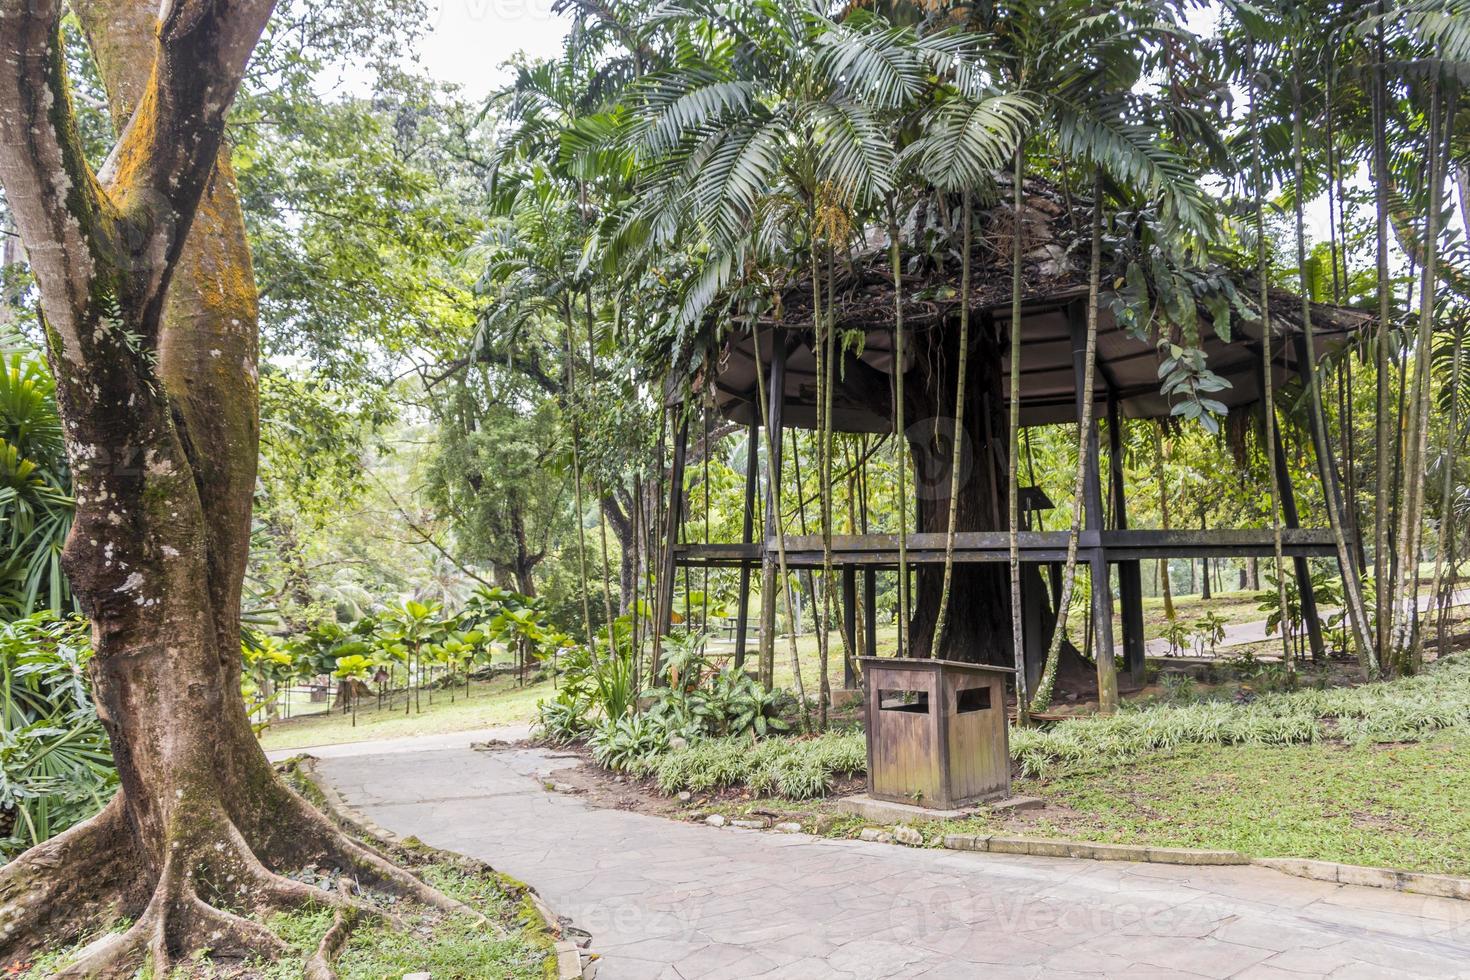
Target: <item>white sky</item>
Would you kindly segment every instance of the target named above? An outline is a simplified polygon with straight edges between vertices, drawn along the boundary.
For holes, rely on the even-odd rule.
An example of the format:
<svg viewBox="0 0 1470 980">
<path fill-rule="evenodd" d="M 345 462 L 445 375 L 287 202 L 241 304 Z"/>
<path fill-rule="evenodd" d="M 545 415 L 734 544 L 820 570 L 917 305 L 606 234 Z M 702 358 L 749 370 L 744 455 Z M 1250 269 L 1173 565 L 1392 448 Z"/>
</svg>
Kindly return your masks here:
<svg viewBox="0 0 1470 980">
<path fill-rule="evenodd" d="M 437 5 L 431 2 L 431 31 L 420 46 L 422 67 L 435 79 L 462 86 L 467 97 L 480 99 L 508 80 L 510 75 L 500 67 L 517 52 L 522 51 L 533 57 L 549 57 L 559 54 L 562 40 L 570 26 L 570 19 L 551 14 L 552 0 L 438 0 Z"/>
</svg>

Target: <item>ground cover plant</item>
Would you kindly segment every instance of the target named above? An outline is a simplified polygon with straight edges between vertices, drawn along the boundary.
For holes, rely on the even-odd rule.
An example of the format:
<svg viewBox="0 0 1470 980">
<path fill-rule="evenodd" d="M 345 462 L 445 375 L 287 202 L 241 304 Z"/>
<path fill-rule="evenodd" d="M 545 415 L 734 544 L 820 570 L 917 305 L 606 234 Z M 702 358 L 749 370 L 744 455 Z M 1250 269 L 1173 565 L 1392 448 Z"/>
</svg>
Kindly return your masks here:
<svg viewBox="0 0 1470 980">
<path fill-rule="evenodd" d="M 1011 729 L 1010 748 L 1015 771 L 1022 777 L 1053 778 L 1116 770 L 1136 761 L 1194 747 L 1213 748 L 1291 746 L 1317 746 L 1327 742 L 1356 748 L 1423 741 L 1445 731 L 1470 732 L 1470 655 L 1460 655 L 1434 664 L 1421 675 L 1351 688 L 1270 693 L 1242 703 L 1223 699 L 1179 705 L 1167 703 L 1128 707 L 1114 715 L 1070 719 L 1046 726 Z M 838 777 L 864 773 L 867 759 L 862 731 L 828 733 L 816 739 L 726 739 L 699 741 L 682 748 L 649 748 L 612 766 L 650 779 L 665 793 L 745 786 L 756 792 L 800 799 L 825 795 Z M 1232 757 L 1227 753 L 1210 757 L 1228 769 Z"/>
<path fill-rule="evenodd" d="M 442 904 L 444 896 L 366 852 L 277 782 L 259 749 L 282 695 L 335 688 L 335 718 L 302 723 L 326 739 L 525 716 L 518 691 L 499 711 L 459 708 L 497 688 L 492 657 L 512 658 L 518 684 L 543 670 L 553 692 L 540 718 L 547 738 L 584 740 L 601 763 L 811 797 L 850 776 L 854 736 L 828 714 L 834 679 L 855 649 L 835 627 L 849 610 L 884 651 L 1011 663 L 1022 656 L 1022 495 L 1027 526 L 1068 529 L 1057 616 L 1097 677 L 1097 710 L 1118 713 L 1103 582 L 1077 578 L 1084 517 L 1138 529 L 1324 531 L 1310 572 L 1346 611 L 1329 627 L 1362 681 L 1414 675 L 1445 643 L 1446 607 L 1467 556 L 1466 0 L 1226 5 L 1207 18 L 1183 0 L 567 0 L 556 57 L 511 59 L 506 77 L 454 89 L 423 75 L 414 50 L 429 29 L 423 0 L 0 0 L 0 615 L 85 613 L 92 631 L 84 691 L 70 642 L 34 628 L 6 658 L 0 964 L 74 938 L 120 908 L 133 924 L 77 972 L 186 965 L 216 932 L 263 958 L 296 950 L 224 898 L 243 873 L 261 919 L 300 896 L 286 877 L 307 862 L 337 861 L 374 891 Z M 1255 557 L 1144 562 L 1175 647 L 1219 656 L 1222 627 L 1275 609 L 1290 640 L 1282 678 L 1259 672 L 1240 707 L 1173 700 L 1097 724 L 1018 735 L 1021 768 L 1040 780 L 1194 753 L 1424 744 L 1460 731 L 1461 694 L 1430 684 L 1366 700 L 1300 690 L 1306 643 L 1290 598 L 1281 533 Z M 1097 351 L 1134 343 L 1160 376 L 1105 406 L 1023 412 L 1022 326 L 1056 297 L 1077 330 L 1079 390 L 1093 388 Z M 837 537 L 930 532 L 945 554 L 840 581 Z M 1051 633 L 1044 681 L 1019 706 L 1065 700 L 1080 665 Z M 745 631 L 757 680 L 689 642 L 698 632 Z M 958 553 L 961 533 L 1009 538 L 1009 568 Z M 773 371 L 725 385 L 739 349 L 772 350 Z M 1203 603 L 1224 588 L 1271 585 L 1262 610 Z M 1107 435 L 1104 508 L 1086 488 L 1088 449 Z M 701 563 L 694 547 L 738 541 L 762 552 Z M 1259 383 L 1221 349 L 1259 355 Z M 475 593 L 520 597 L 482 616 Z"/>
<path fill-rule="evenodd" d="M 659 753 L 648 753 L 628 763 L 624 768 L 635 775 L 650 778 L 662 792 L 672 794 L 680 791 L 701 792 L 744 786 L 754 793 L 799 800 L 825 796 L 837 779 L 864 774 L 866 770 L 866 744 L 862 732 L 832 732 L 809 738 L 770 738 L 754 740 L 740 736 L 700 741 L 685 748 Z"/>
</svg>

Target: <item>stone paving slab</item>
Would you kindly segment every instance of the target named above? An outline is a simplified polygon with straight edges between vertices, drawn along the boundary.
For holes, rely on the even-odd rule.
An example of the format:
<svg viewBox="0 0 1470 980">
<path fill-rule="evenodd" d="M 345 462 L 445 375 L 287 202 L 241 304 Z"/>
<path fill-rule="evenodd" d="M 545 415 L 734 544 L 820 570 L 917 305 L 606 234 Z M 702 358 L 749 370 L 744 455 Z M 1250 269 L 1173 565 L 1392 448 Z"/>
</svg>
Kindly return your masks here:
<svg viewBox="0 0 1470 980">
<path fill-rule="evenodd" d="M 1470 977 L 1470 903 L 1290 877 L 1262 867 L 1193 867 L 917 849 L 771 833 L 724 830 L 592 806 L 577 797 L 546 792 L 539 781 L 568 762 L 535 748 L 480 753 L 460 746 L 413 753 L 395 744 L 389 753 L 323 757 L 318 769 L 352 805 L 389 830 L 479 858 L 536 887 L 553 909 L 592 933 L 602 980 L 715 980 L 719 978 L 947 978 L 1191 977 L 1288 978 Z"/>
</svg>

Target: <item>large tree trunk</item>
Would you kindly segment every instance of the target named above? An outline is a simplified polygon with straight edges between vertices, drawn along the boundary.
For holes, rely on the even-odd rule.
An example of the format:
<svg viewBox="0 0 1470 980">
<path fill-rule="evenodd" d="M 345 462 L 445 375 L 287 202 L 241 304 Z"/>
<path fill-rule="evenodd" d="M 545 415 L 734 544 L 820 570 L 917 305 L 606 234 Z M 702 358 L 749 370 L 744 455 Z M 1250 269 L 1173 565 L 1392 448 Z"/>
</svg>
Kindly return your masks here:
<svg viewBox="0 0 1470 980">
<path fill-rule="evenodd" d="M 918 532 L 944 534 L 949 530 L 955 397 L 959 330 L 949 326 L 910 335 L 915 357 L 904 388 L 908 443 L 915 464 Z M 960 532 L 1005 529 L 1006 414 L 1001 367 L 1004 345 L 989 318 L 972 328 L 960 462 L 959 496 L 955 503 L 955 529 Z M 946 634 L 950 639 L 943 657 L 971 662 L 1013 666 L 1008 570 L 1000 563 L 957 563 L 953 570 Z M 917 563 L 910 632 L 910 656 L 934 657 L 933 638 L 943 584 L 943 566 L 938 563 Z"/>
<path fill-rule="evenodd" d="M 86 948 L 61 976 L 130 976 L 145 956 L 161 974 L 201 949 L 224 955 L 281 955 L 288 947 L 245 914 L 306 904 L 359 905 L 355 898 L 325 895 L 280 874 L 312 861 L 336 861 L 368 883 L 448 907 L 451 903 L 344 835 L 276 778 L 250 728 L 241 692 L 240 609 L 257 456 L 256 297 L 249 252 L 232 175 L 220 151 L 223 115 L 271 8 L 271 0 L 180 0 L 161 11 L 153 0 L 74 0 L 120 124 L 131 119 L 110 162 L 94 180 L 66 110 L 57 0 L 0 0 L 9 45 L 22 55 L 0 70 L 0 172 L 37 276 L 78 508 L 63 559 L 74 592 L 93 625 L 93 694 L 111 743 L 122 789 L 102 814 L 0 869 L 0 964 L 74 939 L 120 915 L 135 924 Z M 313 976 L 330 975 L 324 956 Z"/>
<path fill-rule="evenodd" d="M 20 251 L 19 242 L 14 231 L 8 210 L 0 210 L 0 330 L 10 327 L 16 319 L 18 302 L 11 279 L 20 261 Z"/>
</svg>

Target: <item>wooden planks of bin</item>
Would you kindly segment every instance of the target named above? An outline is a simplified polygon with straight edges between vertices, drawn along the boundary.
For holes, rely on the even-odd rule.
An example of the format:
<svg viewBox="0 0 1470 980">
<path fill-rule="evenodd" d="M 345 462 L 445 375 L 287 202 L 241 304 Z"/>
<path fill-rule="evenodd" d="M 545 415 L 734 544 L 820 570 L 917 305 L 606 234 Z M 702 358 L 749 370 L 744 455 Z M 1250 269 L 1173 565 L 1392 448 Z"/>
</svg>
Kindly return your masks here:
<svg viewBox="0 0 1470 980">
<path fill-rule="evenodd" d="M 868 793 L 872 798 L 950 810 L 965 804 L 1009 797 L 1010 791 L 1006 681 L 1013 669 L 943 660 L 860 657 L 866 694 Z"/>
</svg>

